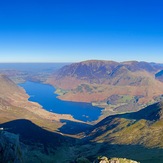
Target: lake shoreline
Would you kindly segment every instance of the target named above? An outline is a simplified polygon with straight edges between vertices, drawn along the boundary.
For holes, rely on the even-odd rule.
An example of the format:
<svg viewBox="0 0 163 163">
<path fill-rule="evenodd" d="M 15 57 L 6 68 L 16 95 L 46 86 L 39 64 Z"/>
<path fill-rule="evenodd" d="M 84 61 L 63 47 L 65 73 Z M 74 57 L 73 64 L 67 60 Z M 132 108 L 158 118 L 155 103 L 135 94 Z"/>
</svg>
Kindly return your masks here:
<svg viewBox="0 0 163 163">
<path fill-rule="evenodd" d="M 91 103 L 75 102 L 68 101 L 64 101 L 60 99 L 59 100 L 59 95 L 55 93 L 56 89 L 51 85 L 46 83 L 32 82 L 27 81 L 18 85 L 22 87 L 26 90 L 26 92 L 29 96 L 29 101 L 35 102 L 42 106 L 42 108 L 50 112 L 58 114 L 67 114 L 71 116 L 75 119 L 81 121 L 91 123 L 93 123 L 99 119 L 102 115 L 102 111 L 103 109 L 92 105 Z M 58 110 L 56 109 L 61 108 L 63 109 Z M 41 93 L 40 95 L 41 91 L 43 91 L 42 94 Z M 78 110 L 75 109 L 78 108 Z M 33 94 L 36 93 L 35 95 Z M 55 106 L 54 104 L 55 102 Z"/>
</svg>

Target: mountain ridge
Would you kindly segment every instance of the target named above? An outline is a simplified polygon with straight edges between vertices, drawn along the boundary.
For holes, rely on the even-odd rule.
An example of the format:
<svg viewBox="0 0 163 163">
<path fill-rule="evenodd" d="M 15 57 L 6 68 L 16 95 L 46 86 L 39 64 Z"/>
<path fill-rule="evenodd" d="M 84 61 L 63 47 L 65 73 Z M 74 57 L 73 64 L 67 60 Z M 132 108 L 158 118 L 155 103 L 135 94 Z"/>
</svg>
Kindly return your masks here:
<svg viewBox="0 0 163 163">
<path fill-rule="evenodd" d="M 142 145 L 146 147 L 158 147 L 163 148 L 162 138 L 163 128 L 163 102 L 159 102 L 161 103 L 157 103 L 150 105 L 143 109 L 139 111 L 131 113 L 127 113 L 109 116 L 98 123 L 88 132 L 84 134 L 88 135 L 89 139 L 94 142 L 101 142 L 117 144 L 133 144 Z"/>
</svg>

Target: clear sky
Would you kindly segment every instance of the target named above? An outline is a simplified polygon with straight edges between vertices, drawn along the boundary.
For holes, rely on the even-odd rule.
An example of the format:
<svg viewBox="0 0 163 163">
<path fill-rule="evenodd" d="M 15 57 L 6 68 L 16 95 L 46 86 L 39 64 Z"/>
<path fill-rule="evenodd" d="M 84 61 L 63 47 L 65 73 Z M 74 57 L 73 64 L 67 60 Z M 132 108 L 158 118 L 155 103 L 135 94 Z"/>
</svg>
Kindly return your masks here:
<svg viewBox="0 0 163 163">
<path fill-rule="evenodd" d="M 73 62 L 91 59 L 113 60 L 118 61 L 133 60 L 155 62 L 163 63 L 163 0 L 0 0 L 0 62 Z"/>
</svg>

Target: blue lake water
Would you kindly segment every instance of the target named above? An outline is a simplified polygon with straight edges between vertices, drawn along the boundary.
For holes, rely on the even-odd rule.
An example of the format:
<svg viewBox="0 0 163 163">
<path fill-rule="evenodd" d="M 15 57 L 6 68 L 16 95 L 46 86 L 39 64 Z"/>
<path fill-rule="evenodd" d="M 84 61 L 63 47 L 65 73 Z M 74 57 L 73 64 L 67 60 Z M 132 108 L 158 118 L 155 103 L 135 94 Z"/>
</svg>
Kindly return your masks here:
<svg viewBox="0 0 163 163">
<path fill-rule="evenodd" d="M 31 82 L 28 81 L 26 82 L 18 85 L 24 88 L 29 96 L 30 96 L 29 101 L 31 101 L 39 103 L 42 107 L 48 111 L 49 111 L 60 114 L 70 114 L 76 119 L 83 121 L 93 121 L 98 119 L 98 118 L 101 114 L 102 109 L 91 105 L 92 104 L 87 103 L 77 102 L 63 101 L 57 98 L 58 94 L 54 94 L 55 90 L 55 88 L 50 85 L 46 84 Z"/>
</svg>

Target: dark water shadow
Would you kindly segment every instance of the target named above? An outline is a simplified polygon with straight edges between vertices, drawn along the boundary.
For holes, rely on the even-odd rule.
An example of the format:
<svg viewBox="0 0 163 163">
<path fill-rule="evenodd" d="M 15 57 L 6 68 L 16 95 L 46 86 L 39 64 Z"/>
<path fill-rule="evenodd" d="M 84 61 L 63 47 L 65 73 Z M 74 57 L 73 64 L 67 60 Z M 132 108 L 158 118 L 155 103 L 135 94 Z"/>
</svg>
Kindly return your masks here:
<svg viewBox="0 0 163 163">
<path fill-rule="evenodd" d="M 61 119 L 60 121 L 63 123 L 65 123 L 62 127 L 58 129 L 59 131 L 65 134 L 73 134 L 71 135 L 82 133 L 80 132 L 84 132 L 92 127 L 93 126 L 85 123 L 79 122 L 70 121 L 70 120 Z"/>
</svg>

